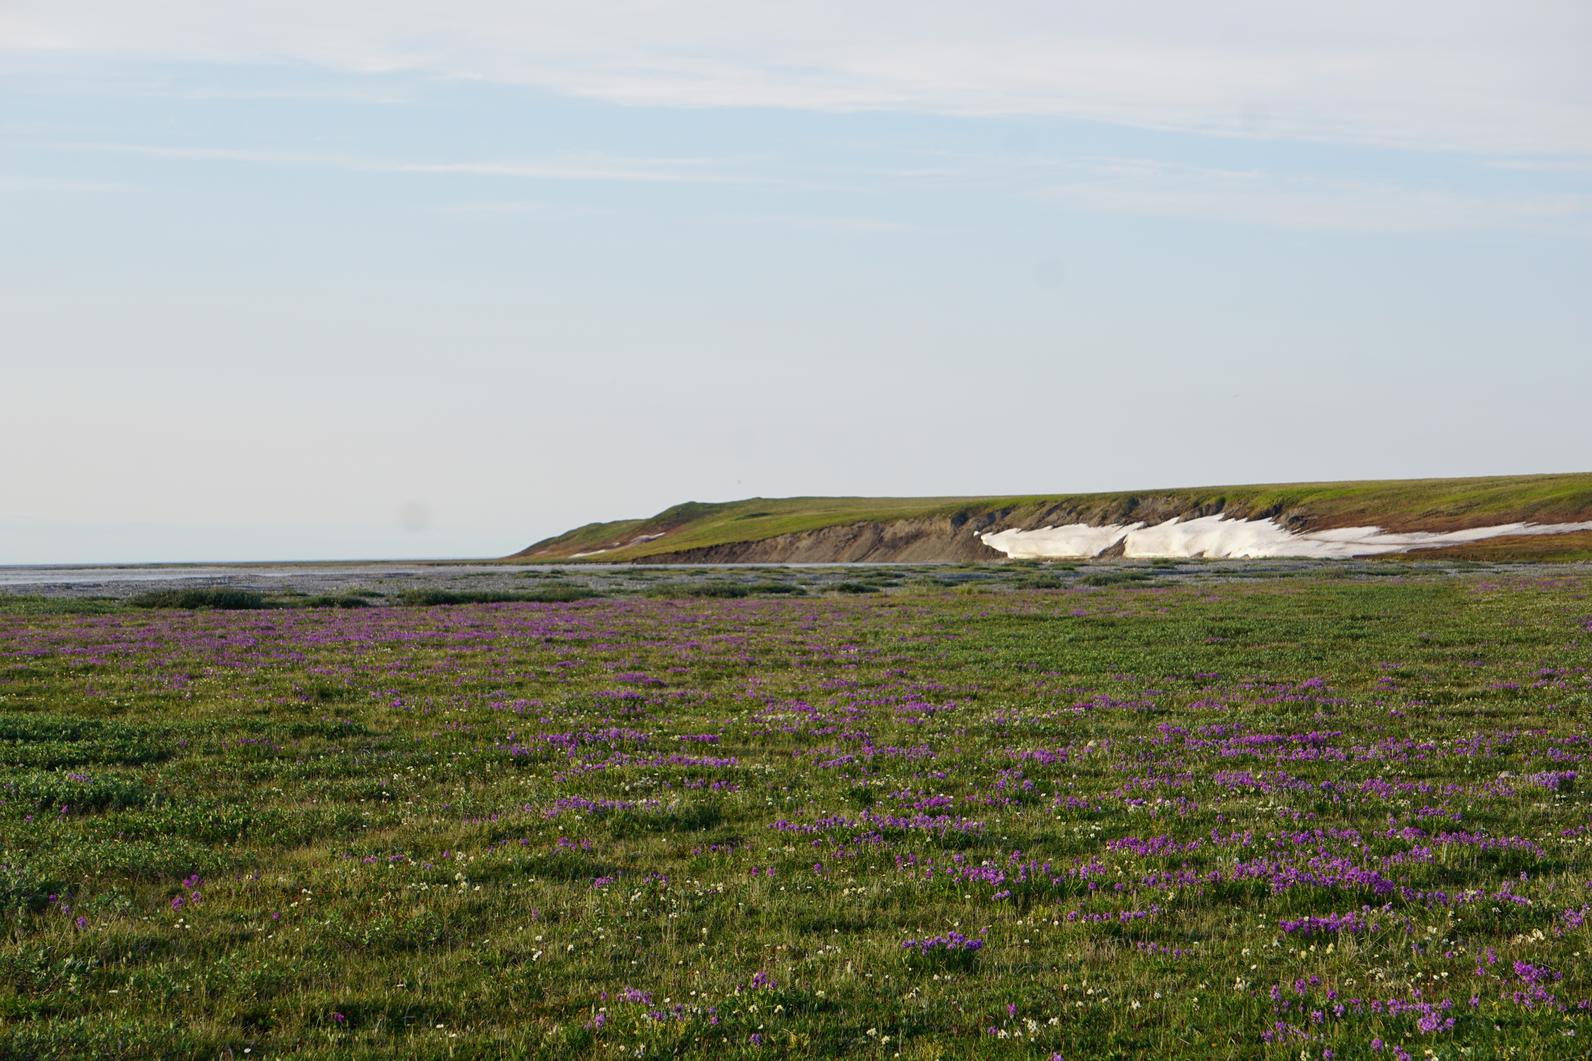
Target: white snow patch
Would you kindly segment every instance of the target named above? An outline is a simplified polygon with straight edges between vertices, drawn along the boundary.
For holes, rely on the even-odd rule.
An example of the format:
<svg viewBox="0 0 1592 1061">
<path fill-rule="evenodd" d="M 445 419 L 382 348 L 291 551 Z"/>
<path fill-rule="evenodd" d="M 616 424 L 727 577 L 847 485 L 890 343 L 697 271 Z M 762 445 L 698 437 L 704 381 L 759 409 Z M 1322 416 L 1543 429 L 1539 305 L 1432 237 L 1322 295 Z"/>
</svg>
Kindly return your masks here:
<svg viewBox="0 0 1592 1061">
<path fill-rule="evenodd" d="M 652 534 L 640 535 L 625 542 L 595 550 L 571 554 L 571 559 L 579 559 L 603 554 L 621 548 L 651 541 L 662 537 L 665 531 Z"/>
<path fill-rule="evenodd" d="M 996 532 L 986 532 L 979 535 L 984 543 L 1014 558 L 1040 558 L 1057 557 L 1084 558 L 1096 556 L 1113 546 L 1128 533 L 1145 527 L 1142 522 L 1129 525 L 1114 525 L 1094 526 L 1086 524 L 1074 524 L 1030 530 L 1009 529 Z"/>
<path fill-rule="evenodd" d="M 1178 517 L 1150 527 L 1142 523 L 1098 526 L 1074 524 L 1030 530 L 1010 529 L 978 534 L 983 542 L 1013 558 L 1093 558 L 1122 540 L 1124 556 L 1135 558 L 1351 558 L 1468 543 L 1502 536 L 1547 535 L 1592 530 L 1592 522 L 1549 524 L 1514 523 L 1446 532 L 1385 532 L 1376 526 L 1340 528 L 1294 533 L 1272 520 L 1228 520 L 1220 514 L 1185 520 Z"/>
</svg>

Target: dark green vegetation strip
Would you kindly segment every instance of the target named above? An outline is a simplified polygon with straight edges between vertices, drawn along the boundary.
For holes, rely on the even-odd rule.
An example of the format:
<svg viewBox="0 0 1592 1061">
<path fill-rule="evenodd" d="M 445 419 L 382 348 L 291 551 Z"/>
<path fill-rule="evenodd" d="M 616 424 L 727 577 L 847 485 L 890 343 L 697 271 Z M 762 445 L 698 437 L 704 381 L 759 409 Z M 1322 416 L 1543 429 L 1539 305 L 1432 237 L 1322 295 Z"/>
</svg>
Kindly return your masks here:
<svg viewBox="0 0 1592 1061">
<path fill-rule="evenodd" d="M 134 607 L 191 609 L 208 608 L 227 610 L 250 610 L 268 607 L 268 602 L 263 594 L 250 590 L 230 588 L 194 588 L 190 589 L 168 589 L 154 590 L 139 594 L 129 599 L 128 603 Z"/>
<path fill-rule="evenodd" d="M 924 589 L 905 574 L 857 582 L 888 593 L 406 607 L 0 613 L 0 1057 L 542 1056 L 1189 1057 L 1579 1056 L 1592 1027 L 1588 926 L 1592 805 L 1583 775 L 1592 740 L 1592 581 L 1584 576 L 1413 578 L 1389 568 L 1389 577 L 1153 585 L 1132 581 L 1003 592 Z"/>
</svg>

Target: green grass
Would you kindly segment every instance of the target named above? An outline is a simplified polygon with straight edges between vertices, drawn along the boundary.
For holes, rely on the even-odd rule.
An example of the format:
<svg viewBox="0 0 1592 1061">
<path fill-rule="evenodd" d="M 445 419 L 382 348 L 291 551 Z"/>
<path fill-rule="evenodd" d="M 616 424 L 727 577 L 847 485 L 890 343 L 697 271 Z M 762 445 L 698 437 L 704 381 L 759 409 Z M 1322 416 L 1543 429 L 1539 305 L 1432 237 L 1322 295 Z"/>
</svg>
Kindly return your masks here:
<svg viewBox="0 0 1592 1061">
<path fill-rule="evenodd" d="M 0 610 L 0 1058 L 445 1057 L 1287 1058 L 1306 1057 L 1575 1057 L 1592 1029 L 1592 791 L 1586 779 L 1592 688 L 1592 576 L 1541 569 L 1437 577 L 1408 564 L 1312 569 L 1294 578 L 1185 580 L 1145 565 L 1155 581 L 1081 581 L 1083 571 L 1018 564 L 851 572 L 873 594 L 841 594 L 831 573 L 804 596 L 707 596 L 368 608 Z M 753 586 L 774 576 L 669 573 L 665 584 Z M 902 946 L 954 933 L 984 941 L 976 950 Z M 1347 929 L 1297 927 L 1349 916 Z"/>
<path fill-rule="evenodd" d="M 550 603 L 575 601 L 588 599 L 601 595 L 597 591 L 574 585 L 546 585 L 530 590 L 454 590 L 435 588 L 408 590 L 397 595 L 399 603 L 412 606 L 424 606 L 515 602 Z"/>
<path fill-rule="evenodd" d="M 1101 524 L 1131 520 L 1151 505 L 1182 511 L 1223 511 L 1235 517 L 1256 518 L 1281 513 L 1310 525 L 1443 528 L 1522 521 L 1565 522 L 1592 519 L 1592 472 L 1551 475 L 1172 488 L 1103 493 L 951 498 L 758 498 L 711 504 L 693 502 L 671 508 L 650 519 L 591 524 L 531 546 L 516 558 L 567 559 L 577 553 L 605 550 L 593 560 L 634 561 L 682 550 L 753 541 L 845 524 L 939 517 L 965 517 L 999 511 L 1004 524 L 1017 525 L 1058 508 L 1077 521 Z"/>
</svg>

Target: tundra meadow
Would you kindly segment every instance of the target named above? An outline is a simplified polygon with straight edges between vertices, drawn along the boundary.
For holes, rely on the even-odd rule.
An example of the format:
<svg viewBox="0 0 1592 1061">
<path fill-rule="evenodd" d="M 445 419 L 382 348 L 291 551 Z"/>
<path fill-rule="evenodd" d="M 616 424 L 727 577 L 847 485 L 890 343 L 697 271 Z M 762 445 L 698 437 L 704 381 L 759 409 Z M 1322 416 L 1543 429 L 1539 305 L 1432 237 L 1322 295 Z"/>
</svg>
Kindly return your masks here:
<svg viewBox="0 0 1592 1061">
<path fill-rule="evenodd" d="M 897 578 L 818 592 L 359 607 L 0 609 L 0 1057 L 25 1057 L 1107 1057 L 1585 1057 L 1592 1032 L 1592 802 L 1579 775 L 1592 749 L 1592 576 L 1572 568 L 1432 574 L 1404 566 L 1379 576 L 1174 580 L 1069 577 L 992 591 Z"/>
</svg>

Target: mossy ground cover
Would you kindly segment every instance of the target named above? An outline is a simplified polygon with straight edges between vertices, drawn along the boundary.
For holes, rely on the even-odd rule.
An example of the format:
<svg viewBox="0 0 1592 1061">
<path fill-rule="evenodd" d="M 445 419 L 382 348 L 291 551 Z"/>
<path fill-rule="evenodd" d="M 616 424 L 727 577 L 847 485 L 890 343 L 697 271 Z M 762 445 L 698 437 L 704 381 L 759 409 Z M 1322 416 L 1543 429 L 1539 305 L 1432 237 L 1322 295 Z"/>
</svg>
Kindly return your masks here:
<svg viewBox="0 0 1592 1061">
<path fill-rule="evenodd" d="M 1592 742 L 1592 576 L 1531 574 L 1110 582 L 994 591 L 899 571 L 868 593 L 198 611 L 177 609 L 11 610 L 0 623 L 0 1057 L 544 1056 L 1181 1057 L 1575 1057 L 1592 1031 L 1588 909 L 1592 902 L 1592 801 L 1580 776 Z"/>
</svg>

